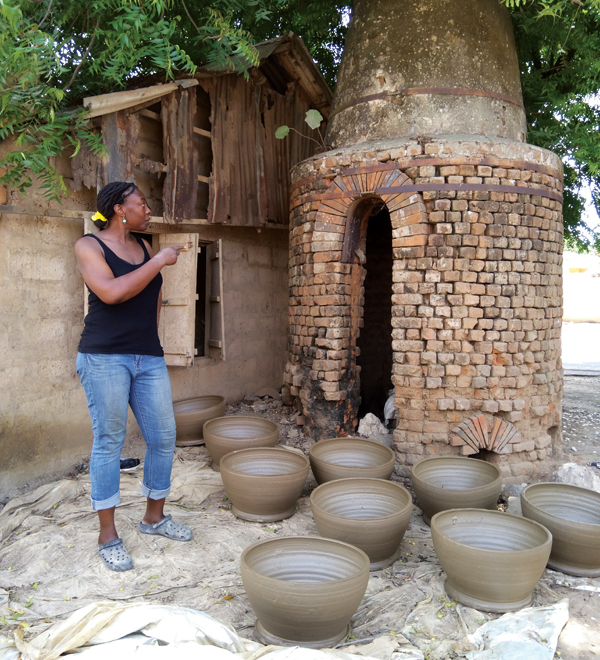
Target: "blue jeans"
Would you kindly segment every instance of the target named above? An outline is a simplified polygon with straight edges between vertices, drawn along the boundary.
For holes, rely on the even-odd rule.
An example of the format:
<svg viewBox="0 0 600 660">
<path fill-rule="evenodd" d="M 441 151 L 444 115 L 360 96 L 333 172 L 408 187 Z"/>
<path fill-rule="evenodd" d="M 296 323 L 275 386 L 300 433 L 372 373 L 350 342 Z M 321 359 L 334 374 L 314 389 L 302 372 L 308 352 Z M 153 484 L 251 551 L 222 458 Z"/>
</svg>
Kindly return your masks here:
<svg viewBox="0 0 600 660">
<path fill-rule="evenodd" d="M 157 500 L 165 498 L 170 490 L 170 481 L 176 433 L 169 376 L 164 358 L 144 355 L 78 353 L 76 366 L 87 400 L 93 428 L 93 444 L 90 466 L 92 508 L 97 511 L 114 507 L 120 502 L 119 488 L 120 478 L 120 457 L 126 433 L 128 406 L 132 409 L 147 445 L 144 467 L 142 494 L 151 499 Z"/>
</svg>

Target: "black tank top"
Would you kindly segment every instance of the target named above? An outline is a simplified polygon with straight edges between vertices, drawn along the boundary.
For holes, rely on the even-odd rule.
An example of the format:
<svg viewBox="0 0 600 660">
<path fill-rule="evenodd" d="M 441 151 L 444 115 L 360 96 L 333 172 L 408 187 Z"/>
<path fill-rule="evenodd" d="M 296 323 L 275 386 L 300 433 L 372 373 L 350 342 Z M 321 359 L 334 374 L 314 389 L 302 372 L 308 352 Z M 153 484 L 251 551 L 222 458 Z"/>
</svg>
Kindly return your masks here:
<svg viewBox="0 0 600 660">
<path fill-rule="evenodd" d="M 158 336 L 157 319 L 158 296 L 162 285 L 162 277 L 159 272 L 148 285 L 138 294 L 125 302 L 114 304 L 106 304 L 89 288 L 89 309 L 78 349 L 82 353 L 151 355 L 160 357 L 164 355 Z M 144 252 L 144 261 L 140 264 L 131 264 L 118 256 L 94 234 L 87 234 L 97 240 L 103 249 L 106 262 L 116 277 L 127 274 L 137 269 L 151 259 L 142 239 L 136 237 Z"/>
</svg>

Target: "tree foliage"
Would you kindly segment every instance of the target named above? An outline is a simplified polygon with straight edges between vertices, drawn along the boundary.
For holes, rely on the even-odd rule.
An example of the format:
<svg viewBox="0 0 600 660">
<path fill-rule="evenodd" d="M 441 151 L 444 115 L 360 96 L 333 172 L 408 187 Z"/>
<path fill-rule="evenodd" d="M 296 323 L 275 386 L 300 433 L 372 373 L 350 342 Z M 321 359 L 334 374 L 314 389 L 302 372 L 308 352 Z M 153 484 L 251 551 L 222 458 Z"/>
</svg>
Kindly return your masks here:
<svg viewBox="0 0 600 660">
<path fill-rule="evenodd" d="M 259 0 L 215 0 L 211 2 L 188 0 L 190 7 L 182 0 L 95 0 L 89 3 L 78 0 L 0 0 L 0 140 L 16 138 L 16 147 L 5 156 L 0 164 L 5 171 L 0 183 L 16 186 L 22 192 L 32 184 L 32 174 L 39 178 L 49 197 L 56 198 L 65 190 L 63 181 L 52 166 L 52 158 L 62 153 L 66 144 L 71 144 L 76 154 L 83 139 L 95 154 L 102 150 L 101 142 L 89 126 L 85 112 L 78 102 L 83 97 L 121 89 L 135 78 L 154 76 L 167 80 L 177 72 L 194 73 L 199 63 L 244 70 L 259 61 L 252 36 L 245 30 L 236 14 L 255 22 L 269 18 L 270 14 Z"/>
<path fill-rule="evenodd" d="M 579 251 L 592 247 L 596 250 L 600 249 L 600 227 L 585 227 L 582 216 L 586 204 L 580 190 L 585 186 L 589 187 L 596 210 L 600 214 L 600 0 L 506 0 L 512 14 L 519 57 L 524 98 L 528 124 L 528 141 L 551 150 L 561 156 L 565 167 L 564 216 L 566 245 Z"/>
<path fill-rule="evenodd" d="M 63 185 L 52 167 L 52 160 L 69 142 L 75 152 L 83 139 L 95 153 L 103 149 L 96 135 L 89 128 L 84 112 L 77 103 L 82 97 L 117 90 L 138 79 L 166 80 L 179 72 L 193 73 L 199 64 L 243 71 L 258 61 L 254 43 L 291 31 L 302 37 L 329 83 L 333 85 L 343 46 L 350 6 L 348 0 L 97 0 L 85 3 L 80 0 L 0 0 L 0 139 L 19 138 L 16 147 L 5 156 L 1 165 L 6 171 L 0 181 L 24 189 L 31 184 L 31 174 L 40 177 L 50 196 L 59 194 Z M 580 188 L 590 186 L 596 207 L 600 212 L 600 0 L 502 0 L 511 10 L 519 56 L 528 125 L 528 141 L 559 153 L 565 165 L 565 224 L 567 245 L 577 248 L 600 247 L 600 230 L 585 226 L 581 216 L 585 205 Z"/>
</svg>

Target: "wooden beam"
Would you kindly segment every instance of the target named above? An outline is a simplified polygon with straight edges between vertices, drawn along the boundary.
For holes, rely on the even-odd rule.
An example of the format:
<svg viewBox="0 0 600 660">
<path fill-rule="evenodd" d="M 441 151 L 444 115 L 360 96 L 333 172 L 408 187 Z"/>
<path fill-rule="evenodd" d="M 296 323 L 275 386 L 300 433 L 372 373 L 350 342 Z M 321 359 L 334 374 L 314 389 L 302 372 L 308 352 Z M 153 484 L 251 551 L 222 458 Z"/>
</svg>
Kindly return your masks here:
<svg viewBox="0 0 600 660">
<path fill-rule="evenodd" d="M 161 120 L 160 114 L 156 112 L 147 109 L 143 109 L 138 113 L 142 116 L 146 117 L 155 121 L 160 122 Z"/>
<path fill-rule="evenodd" d="M 212 135 L 210 131 L 207 131 L 198 127 L 194 126 L 192 131 L 196 134 L 206 137 L 210 139 L 212 138 Z"/>
<path fill-rule="evenodd" d="M 203 183 L 210 184 L 210 177 L 202 176 L 203 175 L 198 175 L 197 178 L 199 182 Z"/>
<path fill-rule="evenodd" d="M 160 172 L 162 173 L 166 173 L 168 169 L 167 165 L 161 162 L 156 161 L 146 158 L 139 158 L 136 162 L 137 166 L 143 171 L 148 173 L 155 174 Z"/>
<path fill-rule="evenodd" d="M 23 210 L 13 205 L 0 205 L 0 214 L 4 213 L 13 215 L 30 216 L 37 218 L 56 218 L 80 220 L 91 219 L 94 211 L 75 210 L 65 209 L 41 209 Z M 188 219 L 183 219 L 181 224 L 186 225 L 197 225 L 219 227 L 226 227 L 235 229 L 242 228 L 251 228 L 251 226 L 245 225 L 240 226 L 236 225 L 222 225 L 218 223 L 213 223 L 205 218 L 192 218 Z M 161 226 L 166 230 L 180 231 L 179 226 L 167 225 L 163 216 L 151 216 L 150 224 L 156 227 Z M 268 223 L 255 227 L 257 231 L 261 229 L 266 229 L 289 230 L 288 225 L 273 223 Z"/>
<path fill-rule="evenodd" d="M 122 110 L 135 111 L 160 101 L 161 97 L 179 89 L 189 88 L 197 85 L 198 81 L 192 78 L 170 83 L 162 84 L 140 89 L 129 90 L 84 98 L 83 105 L 90 110 L 92 118 L 98 116 L 116 112 Z"/>
</svg>

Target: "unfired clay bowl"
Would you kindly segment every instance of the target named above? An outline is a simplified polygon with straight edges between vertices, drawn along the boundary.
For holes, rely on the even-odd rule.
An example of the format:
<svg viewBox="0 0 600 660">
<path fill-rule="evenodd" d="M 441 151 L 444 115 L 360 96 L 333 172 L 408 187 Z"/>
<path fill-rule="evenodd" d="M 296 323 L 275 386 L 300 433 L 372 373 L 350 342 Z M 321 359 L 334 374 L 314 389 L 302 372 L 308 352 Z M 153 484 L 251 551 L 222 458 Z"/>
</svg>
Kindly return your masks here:
<svg viewBox="0 0 600 660">
<path fill-rule="evenodd" d="M 232 503 L 232 512 L 239 518 L 251 521 L 269 522 L 281 520 L 292 516 L 296 509 L 296 502 L 305 483 L 310 466 L 307 456 L 282 448 L 267 447 L 263 448 L 253 448 L 232 452 L 222 457 L 220 464 L 221 475 L 226 492 Z"/>
<path fill-rule="evenodd" d="M 241 577 L 251 605 L 257 616 L 256 635 L 263 644 L 294 645 L 315 648 L 334 646 L 346 637 L 350 631 L 349 621 L 356 611 L 365 593 L 369 577 L 369 559 L 363 551 L 351 545 L 333 540 L 316 537 L 297 536 L 271 539 L 253 544 L 244 550 L 241 557 Z"/>
<path fill-rule="evenodd" d="M 219 469 L 220 460 L 223 456 L 232 451 L 254 447 L 266 447 L 273 446 L 277 443 L 279 436 L 279 426 L 275 422 L 259 417 L 233 416 L 227 416 L 214 419 L 204 423 L 204 435 L 206 447 L 213 460 L 213 468 Z"/>
<path fill-rule="evenodd" d="M 542 524 L 552 533 L 553 543 L 548 566 L 553 569 L 576 576 L 589 577 L 600 577 L 600 493 L 571 485 L 556 483 L 540 483 L 527 486 L 521 494 L 522 513 L 525 517 Z"/>
<path fill-rule="evenodd" d="M 176 445 L 183 446 L 199 445 L 203 443 L 203 426 L 206 421 L 224 415 L 226 408 L 224 397 L 212 395 L 192 398 L 174 402 L 173 407 L 176 424 Z"/>
<path fill-rule="evenodd" d="M 395 460 L 395 454 L 393 450 L 381 444 L 367 440 L 343 438 L 335 438 L 321 441 L 312 446 L 309 451 L 310 464 L 315 478 L 319 484 L 336 479 L 349 478 L 370 478 L 389 479 L 393 471 Z"/>
<path fill-rule="evenodd" d="M 469 607 L 489 612 L 509 612 L 528 606 L 532 600 L 532 591 L 543 572 L 551 550 L 552 536 L 546 528 L 535 522 L 499 511 L 490 511 L 482 509 L 454 509 L 438 513 L 431 518 L 431 528 L 434 547 L 446 576 L 445 590 L 451 598 Z"/>
<path fill-rule="evenodd" d="M 502 487 L 502 477 L 500 469 L 495 465 L 482 460 L 455 456 L 426 458 L 412 467 L 411 474 L 412 484 L 420 506 L 423 510 L 423 521 L 429 525 L 434 514 L 447 509 L 466 508 L 494 509 Z"/>
<path fill-rule="evenodd" d="M 412 507 L 412 497 L 404 487 L 396 483 L 379 479 L 350 478 L 331 481 L 318 486 L 312 493 L 310 500 L 314 519 L 320 534 L 325 537 L 351 543 L 365 552 L 370 558 L 370 570 L 378 570 L 392 564 L 398 557 L 401 551 L 400 546 L 411 517 Z"/>
</svg>

